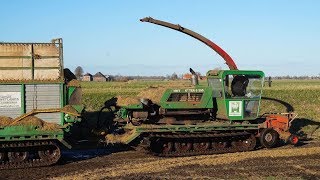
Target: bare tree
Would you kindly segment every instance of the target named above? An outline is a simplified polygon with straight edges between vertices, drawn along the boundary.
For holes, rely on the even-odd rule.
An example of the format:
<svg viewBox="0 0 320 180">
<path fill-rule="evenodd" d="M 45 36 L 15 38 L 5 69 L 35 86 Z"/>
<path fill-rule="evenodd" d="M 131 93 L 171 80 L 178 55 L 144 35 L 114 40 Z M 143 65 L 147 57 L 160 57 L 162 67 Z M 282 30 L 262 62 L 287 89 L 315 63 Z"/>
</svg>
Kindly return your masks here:
<svg viewBox="0 0 320 180">
<path fill-rule="evenodd" d="M 84 72 L 82 67 L 80 66 L 79 66 L 75 69 L 74 73 L 77 79 L 80 80 L 81 80 L 81 76 L 82 77 Z"/>
<path fill-rule="evenodd" d="M 175 73 L 174 72 L 171 76 L 171 80 L 177 80 L 178 79 L 178 75 Z"/>
</svg>

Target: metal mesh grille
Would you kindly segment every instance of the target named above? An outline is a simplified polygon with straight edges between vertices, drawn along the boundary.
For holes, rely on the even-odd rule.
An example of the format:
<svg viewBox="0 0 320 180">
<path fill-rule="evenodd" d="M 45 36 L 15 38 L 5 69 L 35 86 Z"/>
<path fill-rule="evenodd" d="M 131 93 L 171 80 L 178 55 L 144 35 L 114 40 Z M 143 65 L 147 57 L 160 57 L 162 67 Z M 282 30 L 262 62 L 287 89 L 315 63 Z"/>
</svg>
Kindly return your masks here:
<svg viewBox="0 0 320 180">
<path fill-rule="evenodd" d="M 201 101 L 201 99 L 203 95 L 203 93 L 172 93 L 168 99 L 167 102 L 197 102 Z"/>
<path fill-rule="evenodd" d="M 61 108 L 61 101 L 60 96 L 61 92 L 60 84 L 37 84 L 35 85 L 26 85 L 26 92 L 25 96 L 26 104 L 26 112 L 28 112 L 34 109 L 42 109 L 57 108 Z M 61 122 L 61 113 L 43 113 L 36 115 L 36 116 L 43 120 L 48 122 L 59 123 Z"/>
</svg>

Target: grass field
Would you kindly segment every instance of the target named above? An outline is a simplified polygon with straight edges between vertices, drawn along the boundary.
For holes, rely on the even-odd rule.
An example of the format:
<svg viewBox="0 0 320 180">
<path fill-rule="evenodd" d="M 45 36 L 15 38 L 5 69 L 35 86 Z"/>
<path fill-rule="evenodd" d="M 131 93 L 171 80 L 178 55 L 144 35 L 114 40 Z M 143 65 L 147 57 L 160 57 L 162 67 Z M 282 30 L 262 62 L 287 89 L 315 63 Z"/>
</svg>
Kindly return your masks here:
<svg viewBox="0 0 320 180">
<path fill-rule="evenodd" d="M 319 128 L 320 124 L 320 80 L 274 80 L 271 87 L 264 87 L 263 96 L 283 101 L 293 106 L 294 112 L 298 114 L 298 118 L 294 123 L 296 130 L 301 130 L 315 137 L 320 137 L 320 132 Z M 83 82 L 81 83 L 83 90 L 83 103 L 85 104 L 88 111 L 96 111 L 101 108 L 106 100 L 114 96 L 129 97 L 142 96 L 144 91 L 149 90 L 155 87 L 166 88 L 189 86 L 191 82 L 187 81 L 130 81 L 128 82 Z M 274 101 L 266 100 L 262 100 L 260 115 L 266 112 L 286 112 L 287 108 L 283 105 Z M 200 83 L 205 83 L 204 81 Z"/>
</svg>

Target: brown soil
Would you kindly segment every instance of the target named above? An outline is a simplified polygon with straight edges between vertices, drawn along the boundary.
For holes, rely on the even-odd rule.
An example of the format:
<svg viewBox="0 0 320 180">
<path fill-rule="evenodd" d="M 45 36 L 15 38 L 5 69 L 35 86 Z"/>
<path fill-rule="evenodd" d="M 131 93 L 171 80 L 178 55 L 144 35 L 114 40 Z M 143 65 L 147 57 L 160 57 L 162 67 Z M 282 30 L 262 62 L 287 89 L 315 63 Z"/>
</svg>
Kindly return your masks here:
<svg viewBox="0 0 320 180">
<path fill-rule="evenodd" d="M 24 118 L 19 121 L 17 121 L 13 123 L 9 124 L 13 126 L 16 125 L 32 125 L 40 127 L 43 127 L 44 123 L 44 121 L 34 116 L 28 116 Z"/>
<path fill-rule="evenodd" d="M 80 116 L 80 114 L 75 110 L 77 109 L 74 109 L 71 105 L 68 105 L 64 106 L 62 109 L 61 108 L 62 112 L 68 113 L 72 115 Z"/>
<path fill-rule="evenodd" d="M 0 127 L 10 126 L 21 125 L 31 125 L 39 127 L 42 130 L 56 130 L 61 128 L 61 126 L 55 123 L 51 123 L 44 121 L 39 118 L 35 116 L 28 116 L 18 121 L 14 121 L 12 118 L 4 116 L 0 116 Z M 69 114 L 77 116 L 81 116 L 80 115 L 71 105 L 67 105 L 61 109 L 61 112 L 69 113 Z"/>
<path fill-rule="evenodd" d="M 1 127 L 9 125 L 11 122 L 12 124 L 13 119 L 9 117 L 4 116 L 0 116 L 0 126 L 3 126 Z"/>
<path fill-rule="evenodd" d="M 60 179 L 264 179 L 268 178 L 275 179 L 320 179 L 320 141 L 312 142 L 301 147 L 285 146 L 273 149 L 262 149 L 249 152 L 234 153 L 174 158 L 161 158 L 134 151 L 128 151 L 111 153 L 110 149 L 101 150 L 95 150 L 95 152 L 101 151 L 100 157 L 98 154 L 86 160 L 76 160 L 74 155 L 71 157 L 64 157 L 60 164 L 54 166 L 28 169 L 6 170 L 0 172 L 0 177 L 7 179 L 45 179 L 49 178 Z M 89 154 L 89 151 L 81 151 L 78 156 L 83 157 Z"/>
<path fill-rule="evenodd" d="M 61 128 L 61 126 L 57 124 L 53 123 L 50 123 L 46 122 L 35 116 L 29 116 L 24 118 L 19 121 L 15 122 L 13 122 L 13 119 L 9 117 L 1 116 L 0 117 L 0 126 L 4 127 L 7 126 L 25 125 L 30 125 L 39 127 L 42 130 L 56 130 L 60 128 Z"/>
<path fill-rule="evenodd" d="M 139 99 L 144 98 L 150 99 L 153 103 L 159 103 L 162 96 L 166 90 L 167 89 L 169 88 L 165 87 L 155 87 L 151 86 L 145 90 L 141 92 L 135 97 L 131 97 L 127 96 L 128 97 L 123 96 L 119 96 L 117 97 L 118 99 L 117 104 L 120 106 L 127 106 L 127 105 L 140 103 Z"/>
<path fill-rule="evenodd" d="M 80 81 L 79 81 L 75 79 L 71 80 L 70 83 L 69 81 L 67 85 L 70 86 L 77 87 L 81 87 Z"/>
<path fill-rule="evenodd" d="M 128 97 L 122 96 L 117 96 L 118 100 L 117 101 L 117 105 L 120 106 L 126 106 L 132 104 L 137 104 L 139 103 L 139 99 L 137 98 Z"/>
<path fill-rule="evenodd" d="M 164 93 L 168 88 L 162 87 L 150 87 L 144 91 L 139 93 L 138 96 L 138 97 L 143 98 L 147 98 L 151 100 L 155 103 L 159 103 L 161 98 Z"/>
<path fill-rule="evenodd" d="M 45 122 L 42 128 L 41 129 L 41 130 L 48 131 L 61 129 L 61 126 L 59 125 L 58 124 Z"/>
</svg>

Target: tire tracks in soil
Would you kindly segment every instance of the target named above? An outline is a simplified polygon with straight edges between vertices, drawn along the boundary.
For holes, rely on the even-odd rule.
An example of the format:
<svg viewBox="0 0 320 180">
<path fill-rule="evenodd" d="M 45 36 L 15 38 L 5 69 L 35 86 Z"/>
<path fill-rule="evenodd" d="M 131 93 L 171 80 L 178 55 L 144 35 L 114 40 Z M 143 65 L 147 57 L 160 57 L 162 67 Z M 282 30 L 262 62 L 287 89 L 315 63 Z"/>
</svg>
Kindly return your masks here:
<svg viewBox="0 0 320 180">
<path fill-rule="evenodd" d="M 71 175 L 56 177 L 52 179 L 95 179 L 108 178 L 125 177 L 141 173 L 156 173 L 169 171 L 173 168 L 189 165 L 206 166 L 211 165 L 209 166 L 228 164 L 245 160 L 255 158 L 274 158 L 283 157 L 304 156 L 320 154 L 320 147 L 308 147 L 306 148 L 278 149 L 265 149 L 256 151 L 244 152 L 232 153 L 213 155 L 194 156 L 190 157 L 168 158 L 151 158 L 144 162 L 132 162 L 128 159 L 126 159 L 127 163 L 123 164 L 116 164 L 110 167 L 102 168 L 80 172 Z M 312 171 L 305 168 L 301 166 L 295 166 L 291 168 L 293 168 L 306 171 L 310 174 L 320 176 L 320 172 Z"/>
</svg>

